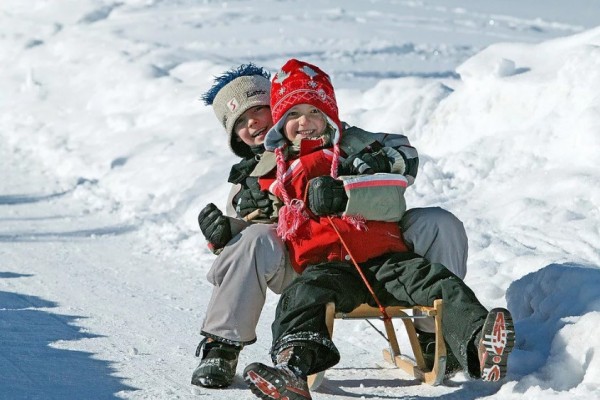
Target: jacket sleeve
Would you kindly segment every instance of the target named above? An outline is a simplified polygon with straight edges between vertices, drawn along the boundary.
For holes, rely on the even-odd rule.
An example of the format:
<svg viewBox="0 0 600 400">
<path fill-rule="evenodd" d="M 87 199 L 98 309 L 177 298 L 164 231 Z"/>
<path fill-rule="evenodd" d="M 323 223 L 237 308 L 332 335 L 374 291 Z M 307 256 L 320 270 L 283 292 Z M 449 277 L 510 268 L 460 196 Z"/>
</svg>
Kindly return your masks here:
<svg viewBox="0 0 600 400">
<path fill-rule="evenodd" d="M 417 175 L 419 161 L 418 152 L 410 143 L 407 137 L 401 134 L 379 133 L 375 133 L 366 131 L 357 127 L 351 127 L 346 125 L 342 139 L 341 145 L 342 149 L 348 155 L 356 154 L 366 149 L 370 149 L 376 151 L 382 148 L 393 162 L 392 172 L 402 174 L 407 178 L 409 185 L 413 183 Z M 400 158 L 396 157 L 400 154 Z"/>
<path fill-rule="evenodd" d="M 406 136 L 401 134 L 374 133 L 373 135 L 376 140 L 381 143 L 388 156 L 393 157 L 390 153 L 394 154 L 396 151 L 403 158 L 394 163 L 403 163 L 404 165 L 403 171 L 397 171 L 407 178 L 409 185 L 413 184 L 417 175 L 419 162 L 418 152 L 415 147 L 412 146 Z M 388 149 L 396 150 L 395 152 L 387 150 Z M 395 173 L 394 169 L 391 170 Z"/>
<path fill-rule="evenodd" d="M 340 177 L 344 183 L 345 190 L 348 197 L 348 201 L 343 216 L 357 216 L 367 220 L 393 222 L 399 221 L 406 210 L 406 204 L 404 195 L 409 180 L 402 175 L 385 173 L 379 173 L 371 175 L 345 176 Z"/>
</svg>

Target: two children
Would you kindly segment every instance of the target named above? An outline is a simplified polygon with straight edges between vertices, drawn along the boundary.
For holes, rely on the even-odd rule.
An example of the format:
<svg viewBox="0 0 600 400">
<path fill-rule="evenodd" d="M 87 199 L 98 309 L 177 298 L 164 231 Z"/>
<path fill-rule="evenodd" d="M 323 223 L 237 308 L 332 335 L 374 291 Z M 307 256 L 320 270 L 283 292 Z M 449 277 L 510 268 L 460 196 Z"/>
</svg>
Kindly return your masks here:
<svg viewBox="0 0 600 400">
<path fill-rule="evenodd" d="M 434 299 L 444 299 L 444 336 L 450 349 L 462 366 L 471 376 L 487 380 L 497 380 L 505 376 L 507 358 L 514 344 L 512 320 L 508 310 L 500 308 L 487 312 L 464 282 L 441 264 L 436 264 L 409 251 L 403 240 L 397 222 L 404 210 L 399 207 L 388 209 L 372 205 L 385 205 L 390 200 L 402 205 L 402 195 L 407 182 L 402 176 L 385 173 L 337 179 L 346 134 L 339 120 L 335 94 L 328 75 L 315 66 L 293 59 L 287 62 L 273 79 L 271 94 L 271 110 L 275 124 L 265 137 L 265 146 L 276 160 L 276 168 L 258 179 L 262 189 L 268 189 L 285 203 L 279 214 L 278 234 L 285 239 L 295 270 L 301 273 L 282 293 L 273 325 L 272 366 L 252 362 L 244 371 L 244 377 L 255 395 L 264 399 L 311 399 L 306 380 L 307 376 L 329 368 L 338 362 L 340 355 L 329 335 L 325 322 L 325 310 L 327 302 L 334 302 L 340 312 L 350 312 L 360 304 L 373 302 L 370 293 L 350 259 L 357 262 L 380 301 L 386 306 L 433 305 Z M 391 152 L 392 167 L 398 161 Z M 267 163 L 264 155 L 257 167 Z"/>
<path fill-rule="evenodd" d="M 214 84 L 203 97 L 206 104 L 211 105 L 228 136 L 229 147 L 243 160 L 232 167 L 229 180 L 234 186 L 227 204 L 227 216 L 210 203 L 199 214 L 199 224 L 212 250 L 219 254 L 207 276 L 214 287 L 202 327 L 201 333 L 205 338 L 198 347 L 196 355 L 202 358 L 192 377 L 192 384 L 207 387 L 227 387 L 232 383 L 241 349 L 256 340 L 256 328 L 265 300 L 267 288 L 278 294 L 298 275 L 292 267 L 285 244 L 276 234 L 277 225 L 267 222 L 275 222 L 281 202 L 259 187 L 258 176 L 276 166 L 275 153 L 267 152 L 263 161 L 264 137 L 274 124 L 271 115 L 269 74 L 261 68 L 248 64 L 231 70 L 216 78 Z M 389 244 L 405 250 L 407 246 L 416 253 L 447 266 L 461 278 L 466 274 L 467 239 L 462 223 L 452 214 L 441 208 L 408 209 L 399 222 L 403 240 L 388 240 Z M 378 171 L 393 172 L 410 184 L 416 175 L 418 160 L 417 152 L 403 135 L 375 134 L 339 123 L 344 132 L 343 153 L 349 155 L 340 165 L 340 170 L 346 174 L 371 173 Z M 392 195 L 381 199 L 397 217 L 402 214 L 399 205 L 404 205 L 401 186 L 390 186 Z M 325 185 L 320 189 L 313 189 L 313 196 L 326 201 L 330 189 Z M 328 259 L 317 242 L 311 242 L 315 247 L 315 262 L 322 262 Z M 349 205 L 349 213 L 361 200 L 360 191 L 352 190 Z M 380 217 L 362 210 L 362 215 L 372 220 Z M 248 223 L 242 219 L 249 216 L 262 223 Z M 372 199 L 362 198 L 371 205 Z M 380 212 L 384 217 L 390 213 Z"/>
</svg>

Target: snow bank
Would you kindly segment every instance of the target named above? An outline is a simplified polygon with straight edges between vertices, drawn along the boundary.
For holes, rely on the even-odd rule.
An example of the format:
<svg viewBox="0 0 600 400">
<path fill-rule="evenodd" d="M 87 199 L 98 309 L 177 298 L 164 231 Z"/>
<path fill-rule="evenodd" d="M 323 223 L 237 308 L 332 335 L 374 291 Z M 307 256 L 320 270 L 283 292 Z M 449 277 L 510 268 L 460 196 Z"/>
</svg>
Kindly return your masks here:
<svg viewBox="0 0 600 400">
<path fill-rule="evenodd" d="M 508 43 L 492 45 L 457 68 L 460 81 L 437 82 L 409 79 L 384 81 L 364 94 L 362 101 L 351 103 L 355 111 L 363 110 L 355 121 L 360 126 L 375 127 L 382 124 L 388 131 L 405 131 L 423 155 L 420 174 L 409 196 L 411 205 L 426 205 L 437 201 L 457 213 L 465 223 L 470 236 L 470 271 L 467 280 L 488 306 L 500 305 L 506 300 L 517 322 L 517 349 L 512 357 L 510 375 L 520 380 L 514 385 L 506 385 L 497 395 L 508 398 L 515 392 L 535 398 L 565 392 L 577 397 L 600 390 L 600 359 L 597 352 L 600 342 L 594 332 L 600 321 L 600 253 L 598 249 L 600 213 L 600 93 L 600 27 L 574 36 L 552 40 L 537 45 Z"/>
<path fill-rule="evenodd" d="M 600 321 L 600 270 L 595 266 L 585 266 L 574 264 L 552 264 L 514 282 L 507 291 L 508 304 L 516 320 L 517 344 L 519 351 L 513 358 L 514 367 L 511 374 L 526 376 L 514 388 L 519 391 L 524 391 L 537 386 L 558 391 L 568 391 L 577 387 L 600 390 L 600 356 L 596 350 L 600 345 L 600 337 L 594 332 Z"/>
</svg>

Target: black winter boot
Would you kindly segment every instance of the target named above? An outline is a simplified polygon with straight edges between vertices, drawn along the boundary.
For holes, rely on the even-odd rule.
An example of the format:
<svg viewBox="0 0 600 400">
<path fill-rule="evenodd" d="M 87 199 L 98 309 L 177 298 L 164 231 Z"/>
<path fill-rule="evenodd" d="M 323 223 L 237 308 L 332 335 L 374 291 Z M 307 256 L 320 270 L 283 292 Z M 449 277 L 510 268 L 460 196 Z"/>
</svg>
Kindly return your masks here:
<svg viewBox="0 0 600 400">
<path fill-rule="evenodd" d="M 277 356 L 277 365 L 274 367 L 270 367 L 261 363 L 252 363 L 245 368 L 243 375 L 253 394 L 264 400 L 288 399 L 289 400 L 312 400 L 307 383 L 307 373 L 313 356 L 312 351 L 302 347 L 292 347 L 282 350 Z"/>
<path fill-rule="evenodd" d="M 200 343 L 197 348 L 196 353 L 197 358 L 202 351 L 201 361 L 194 371 L 192 377 L 191 383 L 197 386 L 201 386 L 209 388 L 223 388 L 232 384 L 236 369 L 239 355 L 241 347 L 228 344 L 211 339 L 205 338 Z"/>
</svg>

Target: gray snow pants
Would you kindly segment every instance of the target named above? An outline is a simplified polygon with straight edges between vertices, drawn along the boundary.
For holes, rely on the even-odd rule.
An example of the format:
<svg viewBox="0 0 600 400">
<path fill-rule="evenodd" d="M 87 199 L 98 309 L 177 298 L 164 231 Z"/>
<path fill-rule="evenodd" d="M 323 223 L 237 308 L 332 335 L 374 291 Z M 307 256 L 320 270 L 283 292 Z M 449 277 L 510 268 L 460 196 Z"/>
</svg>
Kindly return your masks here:
<svg viewBox="0 0 600 400">
<path fill-rule="evenodd" d="M 276 224 L 253 224 L 245 229 L 228 243 L 215 261 L 207 276 L 208 281 L 214 286 L 202 329 L 202 334 L 234 345 L 247 345 L 256 341 L 256 328 L 266 297 L 267 288 L 279 295 L 297 275 L 290 264 L 285 243 L 276 235 Z"/>
<path fill-rule="evenodd" d="M 244 230 L 230 241 L 215 261 L 206 278 L 214 287 L 207 309 L 201 332 L 205 336 L 236 345 L 247 345 L 256 341 L 256 328 L 266 297 L 267 288 L 277 294 L 281 293 L 297 275 L 291 266 L 285 245 L 276 234 L 276 225 L 254 224 Z M 466 273 L 467 249 L 467 238 L 462 222 L 451 213 L 438 207 L 408 209 L 400 222 L 405 241 L 415 252 L 431 261 L 443 264 L 456 275 L 462 279 Z M 425 321 L 420 329 L 430 331 L 429 327 Z"/>
</svg>

